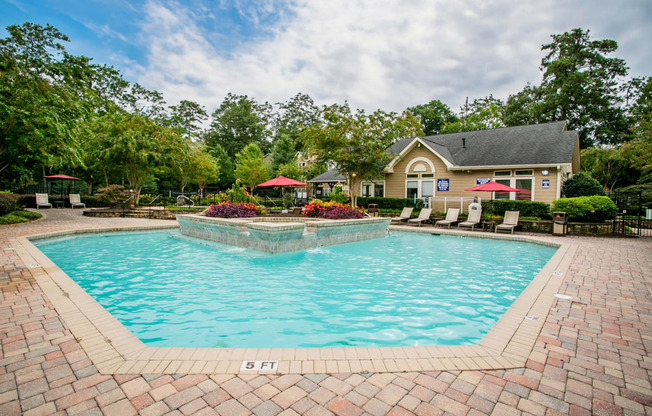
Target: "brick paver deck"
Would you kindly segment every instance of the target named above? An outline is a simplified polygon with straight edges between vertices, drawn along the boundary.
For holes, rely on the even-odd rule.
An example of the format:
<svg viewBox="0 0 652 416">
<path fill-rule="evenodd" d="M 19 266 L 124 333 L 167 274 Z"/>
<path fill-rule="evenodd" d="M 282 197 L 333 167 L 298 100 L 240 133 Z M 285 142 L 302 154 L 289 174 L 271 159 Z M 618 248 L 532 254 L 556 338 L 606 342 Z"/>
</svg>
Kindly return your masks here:
<svg viewBox="0 0 652 416">
<path fill-rule="evenodd" d="M 104 375 L 99 372 L 35 281 L 28 265 L 23 264 L 10 242 L 15 237 L 73 229 L 132 226 L 167 225 L 171 222 L 133 219 L 85 218 L 79 210 L 42 210 L 47 218 L 33 223 L 0 227 L 0 266 L 0 415 L 82 414 L 87 415 L 187 415 L 191 414 L 254 415 L 468 415 L 492 414 L 499 415 L 652 415 L 652 295 L 652 241 L 644 239 L 581 238 L 549 239 L 553 241 L 571 242 L 579 246 L 558 291 L 574 296 L 574 301 L 555 301 L 524 367 L 489 371 L 449 371 L 382 373 L 337 373 L 286 375 L 180 374 L 168 375 Z"/>
</svg>

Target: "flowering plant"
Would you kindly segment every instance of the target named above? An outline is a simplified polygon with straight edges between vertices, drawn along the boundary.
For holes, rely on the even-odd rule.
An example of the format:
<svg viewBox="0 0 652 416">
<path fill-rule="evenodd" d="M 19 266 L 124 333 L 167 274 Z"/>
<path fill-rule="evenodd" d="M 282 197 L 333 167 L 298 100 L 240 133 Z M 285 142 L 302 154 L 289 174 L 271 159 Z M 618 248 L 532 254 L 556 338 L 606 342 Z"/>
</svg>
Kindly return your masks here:
<svg viewBox="0 0 652 416">
<path fill-rule="evenodd" d="M 211 204 L 205 215 L 209 217 L 236 218 L 243 218 L 254 217 L 258 215 L 262 215 L 264 213 L 260 207 L 252 203 L 235 203 L 228 201 L 216 204 Z"/>
<path fill-rule="evenodd" d="M 342 185 L 338 183 L 334 186 L 333 190 L 330 194 L 331 201 L 333 201 L 340 204 L 345 204 L 350 201 L 350 196 L 349 194 L 344 192 L 343 189 Z"/>
<path fill-rule="evenodd" d="M 333 201 L 325 202 L 318 200 L 313 200 L 303 208 L 302 214 L 311 217 L 321 217 L 331 219 L 339 219 L 362 218 L 364 214 L 364 209 L 358 208 L 351 208 L 350 206 L 341 204 Z"/>
</svg>

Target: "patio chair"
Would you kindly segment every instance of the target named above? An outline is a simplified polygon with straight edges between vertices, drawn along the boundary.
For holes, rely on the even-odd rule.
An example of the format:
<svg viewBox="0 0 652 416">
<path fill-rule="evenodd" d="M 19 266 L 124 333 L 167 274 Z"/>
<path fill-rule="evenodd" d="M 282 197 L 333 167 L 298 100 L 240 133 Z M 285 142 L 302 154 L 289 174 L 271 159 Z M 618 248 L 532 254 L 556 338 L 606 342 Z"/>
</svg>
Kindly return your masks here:
<svg viewBox="0 0 652 416">
<path fill-rule="evenodd" d="M 42 207 L 52 208 L 52 204 L 48 202 L 48 194 L 41 193 L 37 193 L 35 194 L 36 198 L 36 202 L 37 208 L 38 210 L 41 206 Z"/>
<path fill-rule="evenodd" d="M 515 226 L 518 226 L 518 222 L 520 211 L 506 211 L 504 216 L 503 223 L 496 226 L 495 231 L 496 233 L 500 230 L 509 230 L 513 234 Z"/>
<path fill-rule="evenodd" d="M 407 221 L 408 225 L 411 224 L 416 224 L 420 227 L 423 222 L 430 220 L 430 214 L 431 216 L 432 209 L 428 208 L 423 208 L 425 209 L 422 209 L 418 217 L 413 219 L 410 219 Z"/>
<path fill-rule="evenodd" d="M 414 208 L 404 207 L 400 215 L 391 219 L 391 222 L 398 221 L 398 222 L 407 221 L 411 216 L 413 209 Z"/>
<path fill-rule="evenodd" d="M 447 212 L 446 218 L 442 220 L 440 220 L 435 223 L 435 227 L 439 225 L 447 225 L 449 229 L 451 225 L 457 222 L 458 222 L 458 217 L 460 209 L 456 208 L 449 208 Z"/>
<path fill-rule="evenodd" d="M 85 208 L 85 203 L 82 203 L 79 194 L 69 194 L 69 200 L 70 204 L 73 209 L 76 207 L 81 207 Z"/>
<path fill-rule="evenodd" d="M 482 211 L 478 209 L 479 210 L 471 210 L 468 215 L 467 221 L 461 222 L 458 225 L 458 229 L 461 227 L 470 227 L 472 232 L 473 231 L 475 227 L 480 225 Z"/>
</svg>

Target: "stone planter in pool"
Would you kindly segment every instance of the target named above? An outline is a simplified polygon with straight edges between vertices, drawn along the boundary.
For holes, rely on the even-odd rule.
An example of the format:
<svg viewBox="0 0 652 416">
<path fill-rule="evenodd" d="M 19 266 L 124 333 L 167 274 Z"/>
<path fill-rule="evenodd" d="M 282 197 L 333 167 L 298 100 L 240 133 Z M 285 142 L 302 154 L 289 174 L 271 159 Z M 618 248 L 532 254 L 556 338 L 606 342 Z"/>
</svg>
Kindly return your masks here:
<svg viewBox="0 0 652 416">
<path fill-rule="evenodd" d="M 186 236 L 252 249 L 269 253 L 278 253 L 301 250 L 322 246 L 347 243 L 383 237 L 390 222 L 391 218 L 371 218 L 336 220 L 307 218 L 262 217 L 231 219 L 207 217 L 200 215 L 178 215 L 177 220 L 181 226 L 181 233 Z"/>
</svg>

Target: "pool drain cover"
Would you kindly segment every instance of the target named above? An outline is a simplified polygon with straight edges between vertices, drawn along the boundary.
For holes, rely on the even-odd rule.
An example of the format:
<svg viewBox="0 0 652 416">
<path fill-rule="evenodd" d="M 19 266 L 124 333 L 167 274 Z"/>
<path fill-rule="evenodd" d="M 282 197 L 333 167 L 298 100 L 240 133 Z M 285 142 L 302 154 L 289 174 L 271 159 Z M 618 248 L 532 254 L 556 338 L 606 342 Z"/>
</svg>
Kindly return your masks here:
<svg viewBox="0 0 652 416">
<path fill-rule="evenodd" d="M 536 316 L 529 316 L 531 315 L 525 317 L 526 321 L 527 320 L 538 322 L 540 321 L 540 318 Z"/>
</svg>

